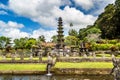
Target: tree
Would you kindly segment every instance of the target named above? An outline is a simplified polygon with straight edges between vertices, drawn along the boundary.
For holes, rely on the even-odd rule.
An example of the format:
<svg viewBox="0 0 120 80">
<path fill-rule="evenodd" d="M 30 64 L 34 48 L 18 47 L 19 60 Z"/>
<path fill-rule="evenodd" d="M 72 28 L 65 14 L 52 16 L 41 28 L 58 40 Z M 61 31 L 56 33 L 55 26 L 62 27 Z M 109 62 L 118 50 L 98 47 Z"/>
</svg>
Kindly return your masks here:
<svg viewBox="0 0 120 80">
<path fill-rule="evenodd" d="M 52 41 L 52 42 L 57 43 L 57 35 L 54 35 L 51 37 Z"/>
<path fill-rule="evenodd" d="M 27 48 L 25 46 L 28 39 L 27 37 L 25 38 L 15 39 L 14 42 L 15 46 L 14 44 L 14 48 L 22 48 L 20 49 Z"/>
<path fill-rule="evenodd" d="M 116 0 L 115 3 L 115 11 L 114 20 L 113 18 L 116 28 L 116 37 L 119 38 L 120 38 L 120 0 Z"/>
<path fill-rule="evenodd" d="M 37 43 L 36 39 L 32 38 L 30 38 L 26 41 L 25 48 L 27 49 L 31 49 L 33 45 L 35 45 Z"/>
<path fill-rule="evenodd" d="M 95 25 L 99 27 L 102 32 L 101 33 L 101 37 L 104 38 L 112 39 L 116 38 L 117 34 L 116 36 L 116 31 L 117 29 L 115 25 L 114 15 L 115 13 L 115 6 L 113 4 L 109 4 L 105 9 L 105 11 L 100 15 L 99 16 L 95 23 Z"/>
<path fill-rule="evenodd" d="M 76 36 L 77 38 L 78 34 L 77 31 L 74 29 L 70 29 L 68 33 L 70 36 Z"/>
<path fill-rule="evenodd" d="M 73 23 L 70 23 L 70 27 L 74 26 L 73 25 Z"/>
<path fill-rule="evenodd" d="M 45 42 L 45 38 L 44 35 L 40 35 L 42 36 L 39 36 L 38 41 L 39 42 Z"/>
<path fill-rule="evenodd" d="M 65 37 L 65 43 L 70 46 L 73 45 L 78 45 L 78 43 L 79 39 L 77 37 L 73 36 L 69 36 Z"/>
<path fill-rule="evenodd" d="M 7 44 L 10 44 L 11 40 L 10 38 L 3 36 L 1 36 L 0 39 L 0 48 L 4 48 L 9 45 Z"/>
</svg>

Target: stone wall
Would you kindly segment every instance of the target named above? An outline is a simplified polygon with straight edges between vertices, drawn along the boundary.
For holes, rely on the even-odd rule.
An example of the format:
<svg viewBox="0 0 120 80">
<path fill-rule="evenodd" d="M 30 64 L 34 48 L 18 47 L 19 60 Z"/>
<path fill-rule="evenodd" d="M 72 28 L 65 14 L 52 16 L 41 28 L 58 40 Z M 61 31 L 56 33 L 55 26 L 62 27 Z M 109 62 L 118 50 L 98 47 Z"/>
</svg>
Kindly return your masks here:
<svg viewBox="0 0 120 80">
<path fill-rule="evenodd" d="M 82 68 L 84 69 L 80 68 L 82 69 L 70 68 L 54 68 L 55 75 L 56 74 L 63 74 L 61 75 L 66 74 L 67 74 L 71 75 L 69 74 L 74 75 L 110 75 L 111 69 L 109 68 L 99 69 L 95 68 L 97 69 L 93 68 L 95 69 L 91 68 Z"/>
</svg>

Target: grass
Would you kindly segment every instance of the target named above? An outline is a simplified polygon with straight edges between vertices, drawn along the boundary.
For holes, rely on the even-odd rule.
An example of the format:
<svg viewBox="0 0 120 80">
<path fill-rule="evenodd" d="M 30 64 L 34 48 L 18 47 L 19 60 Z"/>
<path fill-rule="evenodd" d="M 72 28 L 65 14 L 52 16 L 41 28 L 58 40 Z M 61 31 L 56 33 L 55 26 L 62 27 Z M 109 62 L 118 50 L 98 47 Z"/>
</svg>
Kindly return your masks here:
<svg viewBox="0 0 120 80">
<path fill-rule="evenodd" d="M 34 57 L 33 60 L 39 60 L 39 58 L 38 57 Z M 31 59 L 27 57 L 25 58 L 23 59 L 25 60 L 29 60 Z M 47 60 L 47 57 L 43 57 L 42 60 Z M 12 60 L 12 58 L 6 58 L 6 60 Z M 15 60 L 20 60 L 20 58 L 15 58 Z M 0 56 L 0 60 L 3 60 L 2 56 L 1 58 Z"/>
<path fill-rule="evenodd" d="M 0 71 L 37 71 L 35 70 L 40 71 L 45 71 L 46 69 L 46 65 L 44 64 L 0 64 Z"/>
<path fill-rule="evenodd" d="M 113 66 L 111 62 L 88 62 L 76 63 L 62 62 L 57 62 L 55 66 L 55 68 L 113 68 Z"/>
<path fill-rule="evenodd" d="M 111 62 L 85 62 L 77 63 L 63 62 L 57 62 L 54 67 L 55 68 L 98 68 L 102 69 L 107 68 L 113 68 L 113 66 Z M 46 69 L 46 64 L 0 64 L 0 71 L 45 71 Z"/>
</svg>

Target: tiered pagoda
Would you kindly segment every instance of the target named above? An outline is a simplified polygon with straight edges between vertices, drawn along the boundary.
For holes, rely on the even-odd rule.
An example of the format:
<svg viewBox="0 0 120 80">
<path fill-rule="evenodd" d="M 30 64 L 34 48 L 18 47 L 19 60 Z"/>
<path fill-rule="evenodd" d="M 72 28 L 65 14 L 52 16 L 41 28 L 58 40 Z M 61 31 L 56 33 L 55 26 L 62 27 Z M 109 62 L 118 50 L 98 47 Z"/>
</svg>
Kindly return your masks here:
<svg viewBox="0 0 120 80">
<path fill-rule="evenodd" d="M 58 22 L 58 29 L 57 34 L 58 32 L 57 39 L 57 43 L 56 48 L 59 49 L 64 49 L 64 45 L 65 47 L 64 42 L 64 38 L 63 31 L 64 33 L 63 29 L 62 25 L 63 27 L 62 23 L 62 19 L 63 18 L 59 17 Z"/>
</svg>

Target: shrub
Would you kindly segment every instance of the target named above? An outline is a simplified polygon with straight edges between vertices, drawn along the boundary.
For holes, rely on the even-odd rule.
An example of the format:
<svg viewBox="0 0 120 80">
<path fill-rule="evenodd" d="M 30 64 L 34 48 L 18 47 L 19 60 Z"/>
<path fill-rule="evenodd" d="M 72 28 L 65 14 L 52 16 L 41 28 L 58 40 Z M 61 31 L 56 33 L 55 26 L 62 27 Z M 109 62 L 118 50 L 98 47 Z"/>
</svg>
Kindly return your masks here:
<svg viewBox="0 0 120 80">
<path fill-rule="evenodd" d="M 108 50 L 112 47 L 110 46 L 113 46 L 113 44 L 96 44 L 96 43 L 92 45 L 92 50 Z"/>
<path fill-rule="evenodd" d="M 118 50 L 118 47 L 114 45 L 110 47 L 111 52 L 112 51 L 114 51 Z"/>
<path fill-rule="evenodd" d="M 117 43 L 116 45 L 120 51 L 120 43 Z"/>
<path fill-rule="evenodd" d="M 115 40 L 109 40 L 108 43 L 111 44 L 115 44 L 119 41 Z"/>
</svg>

